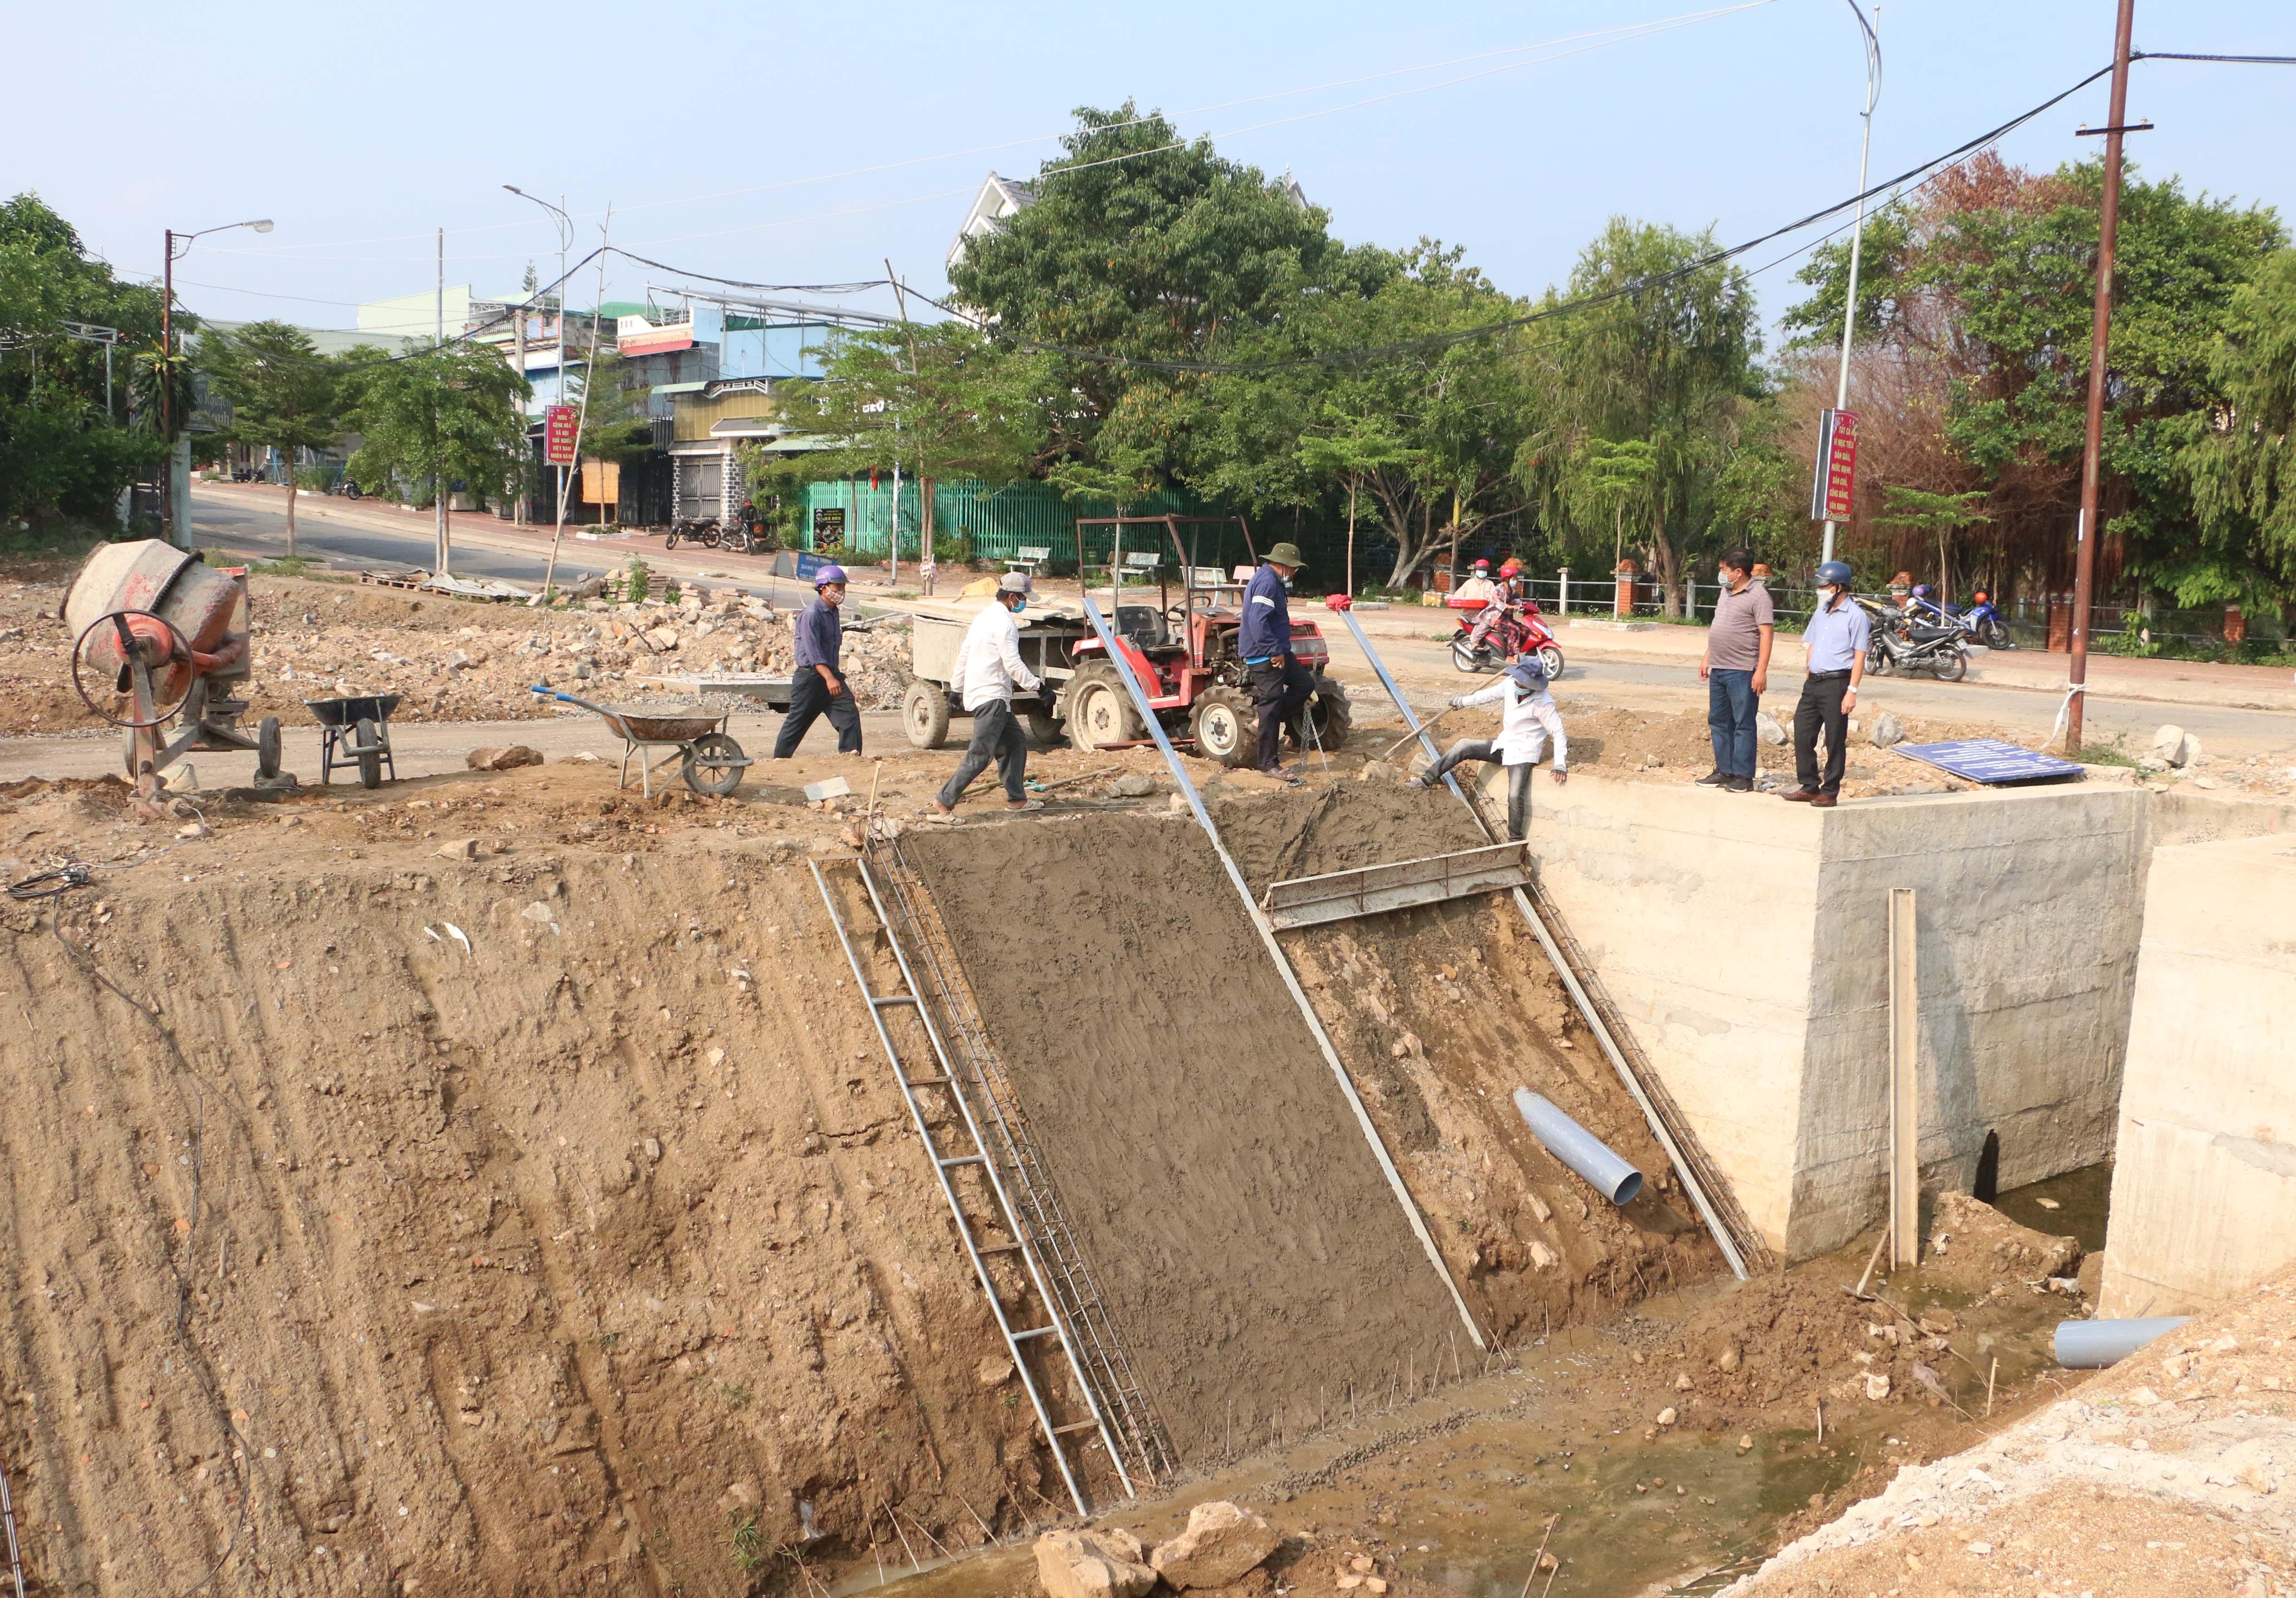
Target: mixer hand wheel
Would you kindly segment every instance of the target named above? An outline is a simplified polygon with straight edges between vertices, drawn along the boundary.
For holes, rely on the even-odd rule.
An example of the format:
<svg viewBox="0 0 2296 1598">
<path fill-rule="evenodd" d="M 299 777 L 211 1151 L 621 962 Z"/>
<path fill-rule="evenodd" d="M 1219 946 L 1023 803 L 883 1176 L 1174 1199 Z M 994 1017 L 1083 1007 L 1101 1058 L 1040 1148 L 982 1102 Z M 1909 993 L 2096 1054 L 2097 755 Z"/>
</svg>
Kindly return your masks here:
<svg viewBox="0 0 2296 1598">
<path fill-rule="evenodd" d="M 124 609 L 100 616 L 83 630 L 74 645 L 71 670 L 74 688 L 94 714 L 113 725 L 139 731 L 155 728 L 170 719 L 189 699 L 196 677 L 187 677 L 183 693 L 164 708 L 152 708 L 152 662 L 146 659 L 145 644 L 165 641 L 166 648 L 158 663 L 163 664 L 189 660 L 192 652 L 188 642 L 175 626 L 152 611 Z M 112 629 L 121 662 L 113 688 L 114 696 L 134 693 L 136 713 L 124 718 L 103 709 L 90 693 L 81 675 L 90 638 L 108 626 Z M 129 618 L 140 618 L 150 626 L 130 626 Z"/>
</svg>

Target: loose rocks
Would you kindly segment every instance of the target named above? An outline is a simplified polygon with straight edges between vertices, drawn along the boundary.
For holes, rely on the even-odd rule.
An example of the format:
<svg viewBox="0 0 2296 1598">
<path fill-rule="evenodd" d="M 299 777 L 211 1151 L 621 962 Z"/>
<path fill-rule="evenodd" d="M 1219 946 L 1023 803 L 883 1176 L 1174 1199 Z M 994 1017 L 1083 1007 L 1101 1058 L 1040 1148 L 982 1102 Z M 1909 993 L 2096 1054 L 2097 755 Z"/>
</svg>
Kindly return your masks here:
<svg viewBox="0 0 2296 1598">
<path fill-rule="evenodd" d="M 1280 1545 L 1283 1537 L 1260 1516 L 1227 1501 L 1212 1501 L 1193 1508 L 1185 1528 L 1179 1536 L 1157 1546 L 1149 1562 L 1173 1587 L 1184 1589 L 1229 1586 L 1267 1559 Z"/>
<path fill-rule="evenodd" d="M 514 745 L 501 749 L 487 748 L 472 749 L 466 756 L 466 768 L 473 770 L 506 771 L 529 766 L 539 766 L 545 763 L 540 752 L 529 746 Z"/>
<path fill-rule="evenodd" d="M 1035 1544 L 1038 1573 L 1047 1598 L 1143 1598 L 1157 1583 L 1158 1572 L 1142 1561 L 1143 1548 L 1137 1538 L 1117 1528 L 1077 1530 L 1059 1529 L 1044 1534 Z"/>
<path fill-rule="evenodd" d="M 1901 722 L 1889 710 L 1882 710 L 1876 717 L 1869 736 L 1873 746 L 1879 748 L 1888 748 L 1904 741 L 1906 734 Z"/>
<path fill-rule="evenodd" d="M 1758 711 L 1756 730 L 1759 740 L 1764 744 L 1773 747 L 1783 747 L 1788 741 L 1785 729 L 1768 711 Z"/>
</svg>

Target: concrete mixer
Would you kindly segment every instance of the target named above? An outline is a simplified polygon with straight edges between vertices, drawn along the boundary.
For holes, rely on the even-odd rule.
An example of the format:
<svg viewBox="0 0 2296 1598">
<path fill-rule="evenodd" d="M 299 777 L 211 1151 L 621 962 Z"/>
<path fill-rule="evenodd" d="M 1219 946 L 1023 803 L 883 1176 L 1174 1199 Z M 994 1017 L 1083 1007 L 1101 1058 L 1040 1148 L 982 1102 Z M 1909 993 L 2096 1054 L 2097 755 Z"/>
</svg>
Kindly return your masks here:
<svg viewBox="0 0 2296 1598">
<path fill-rule="evenodd" d="M 160 773 L 187 751 L 252 750 L 258 755 L 258 781 L 278 776 L 281 739 L 276 717 L 264 717 L 254 738 L 238 730 L 237 720 L 249 706 L 238 694 L 250 676 L 251 634 L 245 570 L 207 567 L 200 554 L 156 540 L 103 545 L 85 563 L 67 594 L 63 616 L 75 635 L 72 668 L 75 688 L 96 716 L 127 731 L 127 767 L 140 799 L 157 794 Z"/>
</svg>

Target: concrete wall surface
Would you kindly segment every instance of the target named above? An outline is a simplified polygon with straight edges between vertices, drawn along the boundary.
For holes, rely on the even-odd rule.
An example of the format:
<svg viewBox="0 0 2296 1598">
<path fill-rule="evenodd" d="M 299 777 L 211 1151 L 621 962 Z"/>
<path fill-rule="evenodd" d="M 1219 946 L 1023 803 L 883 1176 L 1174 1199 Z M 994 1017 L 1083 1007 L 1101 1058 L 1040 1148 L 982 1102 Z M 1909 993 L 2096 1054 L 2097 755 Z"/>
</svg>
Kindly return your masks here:
<svg viewBox="0 0 2296 1598">
<path fill-rule="evenodd" d="M 1689 787 L 1608 779 L 1581 771 L 1562 791 L 1541 782 L 1530 832 L 1542 878 L 1668 1086 L 1772 1247 L 1796 1259 L 1836 1248 L 1878 1218 L 1885 1204 L 1888 1073 L 1886 889 L 1917 889 L 1922 991 L 1923 1153 L 1927 1185 L 1968 1187 L 1988 1133 L 1999 1135 L 2001 1184 L 2029 1182 L 2108 1156 L 2133 986 L 2145 860 L 2146 792 L 2084 786 L 1854 802 L 1829 812 Z"/>
<path fill-rule="evenodd" d="M 2128 1069 L 2121 1105 L 2100 1314 L 2112 1316 L 2203 1313 L 2296 1257 L 2296 838 L 2269 833 L 2250 839 L 2162 848 L 2153 853 L 2131 1021 Z"/>
</svg>

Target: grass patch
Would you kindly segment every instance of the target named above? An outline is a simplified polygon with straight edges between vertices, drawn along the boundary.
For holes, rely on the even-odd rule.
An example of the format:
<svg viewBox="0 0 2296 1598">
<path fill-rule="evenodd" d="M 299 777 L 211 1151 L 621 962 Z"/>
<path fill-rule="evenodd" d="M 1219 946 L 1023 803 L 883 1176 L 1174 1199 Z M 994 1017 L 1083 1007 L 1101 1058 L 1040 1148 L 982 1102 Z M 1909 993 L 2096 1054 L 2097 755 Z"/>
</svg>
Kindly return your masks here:
<svg viewBox="0 0 2296 1598">
<path fill-rule="evenodd" d="M 2127 749 L 2124 736 L 2116 735 L 2109 743 L 2083 742 L 2080 758 L 2083 764 L 2134 768 L 2139 765 L 2139 758 Z"/>
<path fill-rule="evenodd" d="M 767 1551 L 764 1534 L 758 1525 L 754 1512 L 744 1514 L 735 1510 L 727 1514 L 728 1544 L 735 1566 L 745 1573 L 754 1573 L 767 1563 Z"/>
</svg>

